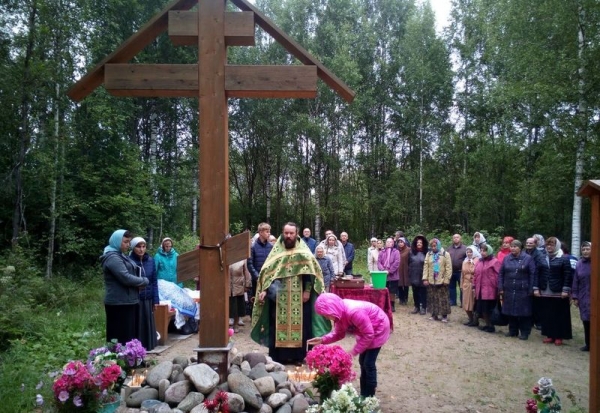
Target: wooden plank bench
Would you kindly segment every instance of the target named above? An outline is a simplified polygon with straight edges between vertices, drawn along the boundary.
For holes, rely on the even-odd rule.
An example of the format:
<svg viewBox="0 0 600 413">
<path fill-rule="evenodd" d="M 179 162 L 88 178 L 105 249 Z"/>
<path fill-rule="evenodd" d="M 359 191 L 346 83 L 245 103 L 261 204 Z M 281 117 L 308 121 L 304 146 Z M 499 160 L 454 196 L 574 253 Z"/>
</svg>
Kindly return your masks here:
<svg viewBox="0 0 600 413">
<path fill-rule="evenodd" d="M 168 328 L 170 320 L 175 317 L 175 311 L 169 311 L 169 306 L 166 304 L 160 304 L 155 307 L 154 312 L 156 331 L 160 334 L 160 338 L 157 343 L 160 345 L 165 345 L 167 341 L 168 335 Z"/>
</svg>

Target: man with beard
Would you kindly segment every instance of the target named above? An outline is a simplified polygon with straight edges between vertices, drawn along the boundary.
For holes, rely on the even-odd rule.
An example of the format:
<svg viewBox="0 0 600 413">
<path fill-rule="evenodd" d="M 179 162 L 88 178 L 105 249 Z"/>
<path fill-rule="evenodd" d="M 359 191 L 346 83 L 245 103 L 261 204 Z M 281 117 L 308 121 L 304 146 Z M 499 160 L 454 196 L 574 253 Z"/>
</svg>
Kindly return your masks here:
<svg viewBox="0 0 600 413">
<path fill-rule="evenodd" d="M 289 222 L 284 225 L 282 233 L 262 267 L 258 280 L 255 303 L 253 308 L 251 337 L 255 342 L 269 347 L 269 355 L 277 362 L 295 364 L 302 363 L 306 355 L 306 341 L 313 337 L 322 335 L 330 330 L 329 322 L 314 312 L 314 302 L 317 296 L 324 291 L 324 282 L 320 265 L 306 244 L 300 240 L 296 224 Z"/>
</svg>

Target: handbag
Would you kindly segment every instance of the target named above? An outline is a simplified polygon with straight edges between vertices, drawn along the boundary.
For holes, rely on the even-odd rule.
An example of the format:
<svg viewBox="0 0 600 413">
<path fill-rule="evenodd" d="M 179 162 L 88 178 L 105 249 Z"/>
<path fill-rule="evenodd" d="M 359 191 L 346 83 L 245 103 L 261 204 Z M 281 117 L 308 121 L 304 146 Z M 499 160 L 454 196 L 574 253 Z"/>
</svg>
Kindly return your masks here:
<svg viewBox="0 0 600 413">
<path fill-rule="evenodd" d="M 490 322 L 491 320 L 492 325 L 499 326 L 504 326 L 508 325 L 508 319 L 502 312 L 502 304 L 501 300 L 497 300 L 496 305 L 494 308 L 490 317 Z"/>
</svg>

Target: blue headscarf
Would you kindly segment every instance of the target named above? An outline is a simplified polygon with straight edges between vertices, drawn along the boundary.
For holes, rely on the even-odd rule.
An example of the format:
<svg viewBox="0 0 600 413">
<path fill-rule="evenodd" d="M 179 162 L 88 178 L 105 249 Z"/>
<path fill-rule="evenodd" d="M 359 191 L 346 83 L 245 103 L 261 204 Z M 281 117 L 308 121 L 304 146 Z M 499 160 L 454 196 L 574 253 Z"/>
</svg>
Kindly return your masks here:
<svg viewBox="0 0 600 413">
<path fill-rule="evenodd" d="M 430 242 L 430 246 L 434 242 L 436 246 L 436 252 L 433 252 L 433 272 L 434 280 L 437 280 L 439 274 L 440 268 L 439 258 L 442 247 L 441 241 L 437 238 L 433 238 Z"/>
<path fill-rule="evenodd" d="M 105 254 L 112 251 L 121 253 L 121 243 L 126 230 L 122 229 L 119 229 L 114 232 L 109 239 L 109 245 L 105 247 L 104 252 Z"/>
</svg>

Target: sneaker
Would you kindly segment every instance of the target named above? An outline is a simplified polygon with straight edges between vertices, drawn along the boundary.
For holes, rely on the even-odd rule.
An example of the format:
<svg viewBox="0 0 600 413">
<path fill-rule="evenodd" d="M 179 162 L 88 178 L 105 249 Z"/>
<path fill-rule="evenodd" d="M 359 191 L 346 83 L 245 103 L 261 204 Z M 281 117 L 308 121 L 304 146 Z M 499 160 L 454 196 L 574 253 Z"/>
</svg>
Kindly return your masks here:
<svg viewBox="0 0 600 413">
<path fill-rule="evenodd" d="M 545 338 L 544 340 L 543 338 L 543 343 L 548 344 L 553 343 L 554 341 L 554 339 L 552 338 Z"/>
<path fill-rule="evenodd" d="M 246 324 L 240 319 L 238 322 L 238 326 L 243 326 Z"/>
<path fill-rule="evenodd" d="M 410 313 L 411 314 L 415 314 L 419 313 L 419 309 L 418 308 L 414 308 Z"/>
<path fill-rule="evenodd" d="M 426 315 L 426 310 L 425 309 L 421 309 L 420 311 L 420 315 Z"/>
<path fill-rule="evenodd" d="M 562 346 L 563 342 L 562 339 L 556 339 L 554 342 L 555 345 L 558 346 Z"/>
<path fill-rule="evenodd" d="M 233 322 L 234 322 L 233 318 L 230 318 L 229 321 L 229 326 L 233 326 Z"/>
<path fill-rule="evenodd" d="M 448 321 L 447 317 L 443 317 L 441 320 L 442 323 L 448 323 Z"/>
</svg>

